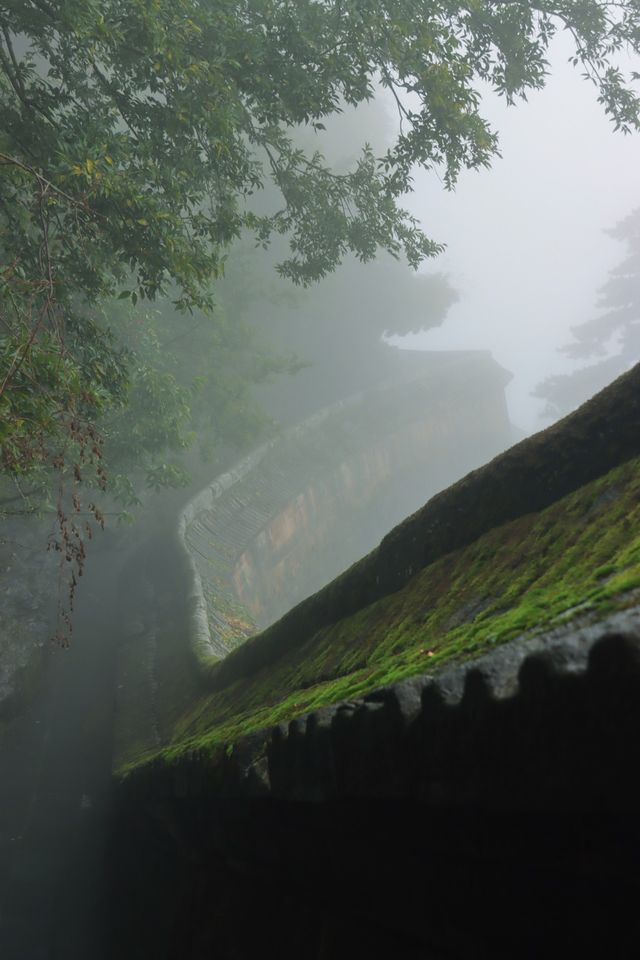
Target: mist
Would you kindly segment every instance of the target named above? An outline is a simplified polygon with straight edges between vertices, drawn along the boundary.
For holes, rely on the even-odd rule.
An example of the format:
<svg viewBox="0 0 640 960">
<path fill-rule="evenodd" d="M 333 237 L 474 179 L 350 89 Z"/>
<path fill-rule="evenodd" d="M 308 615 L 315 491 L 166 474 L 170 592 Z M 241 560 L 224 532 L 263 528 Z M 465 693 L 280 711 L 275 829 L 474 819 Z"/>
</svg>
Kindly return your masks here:
<svg viewBox="0 0 640 960">
<path fill-rule="evenodd" d="M 561 36 L 553 43 L 549 80 L 544 90 L 529 92 L 527 101 L 511 107 L 490 91 L 483 91 L 484 112 L 500 133 L 501 157 L 494 160 L 490 170 L 463 172 L 454 192 L 446 192 L 435 176 L 416 170 L 414 191 L 407 203 L 430 234 L 448 245 L 436 263 L 461 295 L 440 329 L 403 338 L 402 346 L 427 350 L 477 348 L 490 349 L 497 360 L 515 375 L 506 392 L 513 421 L 528 434 L 544 426 L 543 403 L 531 397 L 531 390 L 547 376 L 576 368 L 557 351 L 571 339 L 571 328 L 595 315 L 597 294 L 611 269 L 624 257 L 624 246 L 604 234 L 640 204 L 640 137 L 614 131 L 591 87 L 567 61 L 572 45 Z"/>
<path fill-rule="evenodd" d="M 552 956 L 559 918 L 574 954 L 576 932 L 617 929 L 599 915 L 601 900 L 618 901 L 625 856 L 636 866 L 640 848 L 614 820 L 621 810 L 640 810 L 636 756 L 640 716 L 640 83 L 639 1 L 542 4 L 481 0 L 468 3 L 168 0 L 87 3 L 23 0 L 0 11 L 0 960 L 223 960 L 343 960 L 347 958 Z M 601 833 L 574 813 L 605 813 Z M 598 97 L 632 134 L 616 133 Z M 616 377 L 614 389 L 580 405 Z"/>
<path fill-rule="evenodd" d="M 609 273 L 625 256 L 624 245 L 605 233 L 640 206 L 640 136 L 615 131 L 592 87 L 568 61 L 573 49 L 569 38 L 561 33 L 551 45 L 547 86 L 510 105 L 487 86 L 481 87 L 482 113 L 499 133 L 500 153 L 486 170 L 463 170 L 453 190 L 446 190 L 438 173 L 417 168 L 413 172 L 413 190 L 403 200 L 429 237 L 445 245 L 444 252 L 420 265 L 419 275 L 442 278 L 455 293 L 447 313 L 434 320 L 425 291 L 424 328 L 397 335 L 390 321 L 386 342 L 415 351 L 487 350 L 514 376 L 506 391 L 511 420 L 520 431 L 530 434 L 552 422 L 543 400 L 531 394 L 547 377 L 576 370 L 585 364 L 568 359 L 560 350 L 572 341 L 572 328 L 596 316 L 598 293 Z M 322 134 L 299 129 L 300 143 L 308 149 L 320 149 L 339 169 L 353 162 L 364 142 L 380 155 L 393 141 L 399 130 L 398 110 L 393 98 L 380 89 L 375 99 L 355 110 L 344 106 L 341 114 L 327 119 Z M 325 300 L 328 311 L 335 311 L 335 281 L 331 278 L 309 293 L 289 292 L 297 310 L 295 325 L 304 326 L 306 306 L 319 317 Z M 411 269 L 396 270 L 398 299 L 390 314 L 394 321 L 406 306 L 399 288 L 404 287 L 416 329 L 420 324 Z M 364 316 L 374 266 L 352 276 L 351 299 L 361 301 Z M 341 356 L 340 332 L 331 328 L 325 348 Z M 285 286 L 271 279 L 281 303 L 286 299 Z M 299 346 L 301 337 L 294 331 L 290 339 Z"/>
</svg>

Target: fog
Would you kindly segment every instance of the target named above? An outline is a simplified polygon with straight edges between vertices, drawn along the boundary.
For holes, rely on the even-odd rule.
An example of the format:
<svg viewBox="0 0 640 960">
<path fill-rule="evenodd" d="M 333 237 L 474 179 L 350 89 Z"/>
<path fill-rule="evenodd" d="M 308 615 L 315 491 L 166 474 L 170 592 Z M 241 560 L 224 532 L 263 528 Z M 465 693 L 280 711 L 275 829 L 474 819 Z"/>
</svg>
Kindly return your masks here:
<svg viewBox="0 0 640 960">
<path fill-rule="evenodd" d="M 489 170 L 463 172 L 455 192 L 446 192 L 433 174 L 416 171 L 414 192 L 407 205 L 431 235 L 448 246 L 437 262 L 461 295 L 442 326 L 435 330 L 391 340 L 416 349 L 490 349 L 497 360 L 515 375 L 506 392 L 513 421 L 528 433 L 548 423 L 541 417 L 543 404 L 529 395 L 534 386 L 547 375 L 576 368 L 556 351 L 571 338 L 570 328 L 593 316 L 598 288 L 605 282 L 608 271 L 622 259 L 624 247 L 603 233 L 640 205 L 640 136 L 616 133 L 597 101 L 594 90 L 567 61 L 571 45 L 560 37 L 553 46 L 548 86 L 510 109 L 500 97 L 484 91 L 484 114 L 500 132 L 501 154 Z"/>
<path fill-rule="evenodd" d="M 414 191 L 405 198 L 405 206 L 417 217 L 428 236 L 446 245 L 444 253 L 421 264 L 420 274 L 442 274 L 459 296 L 441 324 L 428 319 L 422 332 L 399 335 L 390 330 L 387 342 L 412 350 L 490 350 L 497 361 L 514 375 L 506 391 L 511 419 L 519 429 L 529 434 L 549 424 L 543 401 L 531 395 L 533 388 L 548 376 L 581 367 L 558 351 L 571 340 L 571 330 L 597 313 L 596 298 L 609 273 L 625 256 L 625 246 L 604 233 L 640 205 L 640 136 L 616 132 L 597 99 L 595 88 L 568 61 L 573 45 L 560 34 L 551 47 L 547 86 L 510 106 L 488 87 L 482 89 L 482 113 L 500 134 L 500 154 L 488 169 L 463 171 L 454 190 L 448 192 L 435 171 L 414 170 Z M 399 124 L 394 100 L 380 91 L 377 100 L 328 119 L 322 136 L 301 129 L 299 139 L 306 149 L 319 147 L 334 164 L 352 163 L 362 143 L 369 142 L 378 154 L 391 142 Z M 317 312 L 332 300 L 331 281 L 324 280 L 310 296 Z M 299 317 L 305 316 L 305 297 L 297 297 L 295 307 Z M 367 279 L 360 281 L 363 303 L 369 294 Z M 340 339 L 335 339 L 336 354 L 340 354 Z M 407 270 L 407 291 L 412 287 Z"/>
<path fill-rule="evenodd" d="M 139 55 L 93 4 L 33 4 L 34 17 L 0 25 L 0 102 L 6 121 L 0 133 L 0 346 L 0 401 L 7 385 L 14 391 L 0 418 L 0 563 L 3 569 L 0 650 L 0 953 L 2 960 L 112 960 L 108 913 L 125 914 L 137 896 L 159 914 L 163 904 L 133 870 L 136 897 L 116 889 L 126 858 L 112 863 L 113 770 L 123 782 L 151 759 L 161 764 L 186 737 L 208 735 L 210 683 L 221 661 L 254 636 L 358 563 L 374 572 L 372 553 L 385 536 L 399 551 L 382 579 L 388 593 L 414 574 L 397 527 L 433 497 L 550 420 L 533 391 L 546 378 L 581 366 L 561 352 L 575 328 L 596 314 L 598 294 L 625 248 L 605 232 L 640 206 L 640 136 L 615 133 L 591 85 L 567 61 L 573 47 L 561 36 L 553 44 L 546 88 L 511 106 L 487 87 L 481 112 L 499 133 L 501 153 L 487 170 L 464 171 L 451 192 L 434 170 L 415 169 L 412 190 L 401 202 L 445 251 L 413 270 L 394 254 L 399 226 L 369 229 L 385 206 L 384 192 L 371 192 L 369 206 L 323 190 L 356 164 L 365 143 L 381 158 L 398 130 L 397 102 L 383 90 L 356 109 L 339 109 L 345 85 L 303 110 L 304 81 L 284 69 L 276 91 L 262 81 L 242 17 L 269 4 L 244 4 L 220 21 L 239 53 L 212 62 L 210 88 L 196 60 L 175 75 L 170 33 L 149 31 L 149 48 Z M 309 156 L 324 153 L 332 176 L 306 179 L 268 162 L 271 124 Z M 320 663 L 309 690 L 377 664 L 363 646 L 350 660 Z M 473 621 L 497 598 L 480 595 L 442 619 L 437 637 Z M 182 6 L 104 4 L 120 25 L 145 10 L 141 43 L 152 20 L 148 6 L 180 19 Z M 307 241 L 310 285 L 294 286 L 277 268 Z M 39 19 L 56 6 L 69 7 L 66 46 Z M 419 533 L 453 551 L 449 516 Z M 90 52 L 103 34 L 122 57 L 104 65 Z M 381 577 L 370 572 L 362 596 L 373 611 Z M 230 762 L 235 744 L 221 739 L 214 748 Z M 255 47 L 272 39 L 264 24 L 257 23 Z M 158 838 L 174 828 L 159 807 Z M 207 855 L 182 858 L 204 874 Z M 456 592 L 444 566 L 442 592 Z M 326 590 L 327 610 L 343 588 Z M 361 609 L 335 606 L 345 620 Z M 371 190 L 381 167 L 371 159 Z M 132 58 L 149 69 L 138 76 Z"/>
</svg>

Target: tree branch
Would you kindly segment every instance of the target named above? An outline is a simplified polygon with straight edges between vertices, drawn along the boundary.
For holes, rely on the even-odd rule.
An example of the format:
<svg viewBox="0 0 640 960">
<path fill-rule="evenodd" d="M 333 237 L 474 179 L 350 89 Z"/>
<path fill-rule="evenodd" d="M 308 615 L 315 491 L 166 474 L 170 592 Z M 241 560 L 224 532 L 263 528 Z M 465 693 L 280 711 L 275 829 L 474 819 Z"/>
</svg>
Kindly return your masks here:
<svg viewBox="0 0 640 960">
<path fill-rule="evenodd" d="M 59 188 L 32 166 L 10 155 L 0 152 L 0 165 L 9 165 L 14 166 L 26 172 L 35 178 L 41 188 L 46 188 L 67 201 L 75 208 L 80 210 L 88 215 L 99 216 L 94 212 L 89 210 L 87 204 L 73 197 Z"/>
</svg>

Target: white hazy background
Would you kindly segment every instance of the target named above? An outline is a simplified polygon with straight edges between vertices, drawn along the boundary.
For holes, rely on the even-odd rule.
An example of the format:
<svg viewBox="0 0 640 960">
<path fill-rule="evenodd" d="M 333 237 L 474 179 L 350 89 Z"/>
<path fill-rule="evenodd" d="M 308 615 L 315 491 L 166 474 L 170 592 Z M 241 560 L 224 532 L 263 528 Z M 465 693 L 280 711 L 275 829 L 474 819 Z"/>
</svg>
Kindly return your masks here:
<svg viewBox="0 0 640 960">
<path fill-rule="evenodd" d="M 566 62 L 572 46 L 561 36 L 553 46 L 550 77 L 546 88 L 511 108 L 492 93 L 483 99 L 483 114 L 500 133 L 501 154 L 487 171 L 463 173 L 454 193 L 445 191 L 434 175 L 419 171 L 408 206 L 432 238 L 447 243 L 447 252 L 425 268 L 445 271 L 461 296 L 441 328 L 390 342 L 415 349 L 490 349 L 497 361 L 515 375 L 507 391 L 511 419 L 528 434 L 546 425 L 541 413 L 543 404 L 529 395 L 533 387 L 548 375 L 576 368 L 556 350 L 572 338 L 570 328 L 589 318 L 596 310 L 597 289 L 606 281 L 608 271 L 624 258 L 624 247 L 603 233 L 640 205 L 640 135 L 616 133 L 597 101 L 595 88 Z"/>
</svg>

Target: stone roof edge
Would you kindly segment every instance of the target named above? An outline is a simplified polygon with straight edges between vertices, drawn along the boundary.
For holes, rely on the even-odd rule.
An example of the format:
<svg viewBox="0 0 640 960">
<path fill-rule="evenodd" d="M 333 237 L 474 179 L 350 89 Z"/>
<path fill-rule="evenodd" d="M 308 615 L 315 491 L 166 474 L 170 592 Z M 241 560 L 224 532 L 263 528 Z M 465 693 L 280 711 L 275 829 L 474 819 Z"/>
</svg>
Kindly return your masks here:
<svg viewBox="0 0 640 960">
<path fill-rule="evenodd" d="M 607 711 L 619 707 L 625 715 L 630 706 L 625 700 L 638 704 L 637 689 L 640 684 L 640 605 L 596 622 L 567 625 L 531 638 L 519 638 L 473 661 L 385 686 L 356 700 L 328 705 L 282 724 L 256 731 L 220 748 L 213 757 L 207 748 L 190 748 L 169 764 L 161 756 L 127 775 L 119 784 L 124 796 L 143 798 L 213 799 L 268 798 L 291 801 L 322 802 L 368 796 L 400 796 L 433 803 L 485 803 L 484 789 L 500 790 L 500 777 L 493 783 L 491 771 L 474 770 L 465 752 L 474 752 L 474 738 L 494 751 L 500 747 L 491 742 L 497 728 L 506 732 L 504 710 L 516 710 L 520 723 L 532 717 L 533 728 L 524 734 L 544 737 L 540 711 L 552 711 L 578 692 L 578 702 L 596 718 L 602 709 L 602 730 L 617 729 Z M 541 784 L 552 803 L 554 784 Z M 594 797 L 585 797 L 586 806 L 594 802 Z"/>
</svg>

